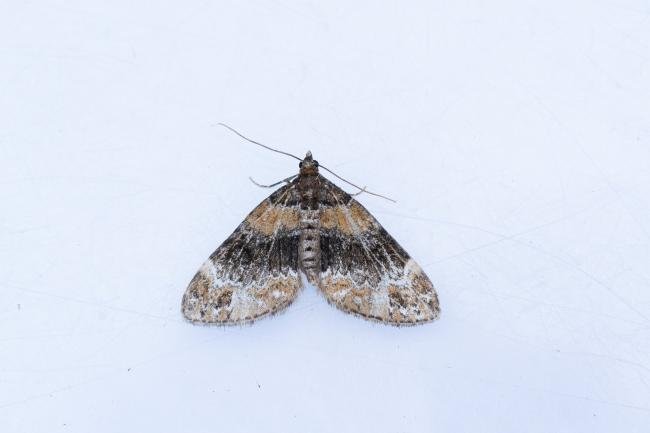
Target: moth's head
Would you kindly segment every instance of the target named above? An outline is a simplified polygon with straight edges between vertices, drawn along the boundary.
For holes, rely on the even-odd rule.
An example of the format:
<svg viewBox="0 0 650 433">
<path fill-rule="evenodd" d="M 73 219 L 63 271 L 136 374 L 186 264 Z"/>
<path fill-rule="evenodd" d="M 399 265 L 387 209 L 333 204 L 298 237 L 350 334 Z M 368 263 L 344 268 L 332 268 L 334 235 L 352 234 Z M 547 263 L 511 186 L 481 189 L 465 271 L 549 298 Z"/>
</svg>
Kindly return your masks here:
<svg viewBox="0 0 650 433">
<path fill-rule="evenodd" d="M 305 157 L 299 164 L 300 171 L 300 175 L 317 175 L 319 166 L 318 161 L 314 160 L 310 151 L 308 151 Z"/>
</svg>

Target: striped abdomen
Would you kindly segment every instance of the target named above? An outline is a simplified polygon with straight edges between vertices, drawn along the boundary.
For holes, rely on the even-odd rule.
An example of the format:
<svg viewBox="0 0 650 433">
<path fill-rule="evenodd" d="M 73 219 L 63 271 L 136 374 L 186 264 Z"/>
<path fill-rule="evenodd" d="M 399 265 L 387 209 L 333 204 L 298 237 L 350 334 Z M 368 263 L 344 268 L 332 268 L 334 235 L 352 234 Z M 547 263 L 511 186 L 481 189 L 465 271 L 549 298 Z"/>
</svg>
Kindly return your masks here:
<svg viewBox="0 0 650 433">
<path fill-rule="evenodd" d="M 300 267 L 307 277 L 308 281 L 315 286 L 318 282 L 320 269 L 320 213 L 318 199 L 319 182 L 317 176 L 308 176 L 301 179 L 299 188 L 301 197 L 300 223 L 299 256 Z"/>
</svg>

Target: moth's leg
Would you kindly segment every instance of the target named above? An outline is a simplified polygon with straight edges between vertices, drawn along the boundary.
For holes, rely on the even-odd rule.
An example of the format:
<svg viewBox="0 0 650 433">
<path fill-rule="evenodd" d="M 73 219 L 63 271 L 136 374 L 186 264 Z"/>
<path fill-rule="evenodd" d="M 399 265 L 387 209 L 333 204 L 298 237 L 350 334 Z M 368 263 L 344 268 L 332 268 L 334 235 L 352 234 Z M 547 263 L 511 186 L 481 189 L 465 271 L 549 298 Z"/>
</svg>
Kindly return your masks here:
<svg viewBox="0 0 650 433">
<path fill-rule="evenodd" d="M 249 177 L 249 180 L 254 184 L 259 187 L 264 188 L 271 188 L 276 186 L 284 182 L 289 183 L 295 178 L 299 175 L 293 175 L 289 177 L 270 185 L 263 185 L 258 183 L 251 177 Z"/>
<path fill-rule="evenodd" d="M 357 196 L 365 192 L 366 192 L 366 186 L 362 187 L 364 188 L 361 188 L 359 192 L 352 194 L 349 195 L 353 196 Z"/>
</svg>

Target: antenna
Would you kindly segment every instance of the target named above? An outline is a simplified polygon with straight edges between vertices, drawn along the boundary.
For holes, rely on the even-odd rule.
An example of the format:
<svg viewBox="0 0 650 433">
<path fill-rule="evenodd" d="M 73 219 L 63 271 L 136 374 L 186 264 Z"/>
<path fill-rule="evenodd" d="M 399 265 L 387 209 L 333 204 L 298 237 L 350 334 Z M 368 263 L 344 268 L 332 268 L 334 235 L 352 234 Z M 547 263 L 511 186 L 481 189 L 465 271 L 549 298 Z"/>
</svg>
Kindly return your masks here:
<svg viewBox="0 0 650 433">
<path fill-rule="evenodd" d="M 360 194 L 364 192 L 371 195 L 379 197 L 385 199 L 394 203 L 397 201 L 393 199 L 367 190 L 365 187 L 362 188 L 338 175 L 334 172 L 321 164 L 319 164 L 319 167 L 327 171 L 339 179 L 360 190 L 358 194 Z"/>
<path fill-rule="evenodd" d="M 224 123 L 219 122 L 217 125 L 224 127 L 237 135 L 247 141 L 274 152 L 286 155 L 298 160 L 302 162 L 302 159 L 290 153 L 275 149 L 251 139 L 242 134 L 235 129 Z M 319 167 L 330 173 L 340 180 L 360 190 L 354 196 L 365 192 L 365 193 L 385 199 L 396 204 L 396 200 L 390 198 L 367 190 L 365 186 L 362 188 L 351 182 L 343 178 L 331 170 L 321 164 Z M 270 187 L 265 185 L 260 185 L 251 179 L 256 185 L 263 187 Z M 288 179 L 281 181 L 270 186 L 274 186 Z"/>
<path fill-rule="evenodd" d="M 272 148 L 247 137 L 228 125 L 223 123 L 216 124 L 226 128 L 240 137 L 247 141 L 277 153 L 283 154 L 294 158 L 302 162 L 302 159 L 292 154 Z"/>
</svg>

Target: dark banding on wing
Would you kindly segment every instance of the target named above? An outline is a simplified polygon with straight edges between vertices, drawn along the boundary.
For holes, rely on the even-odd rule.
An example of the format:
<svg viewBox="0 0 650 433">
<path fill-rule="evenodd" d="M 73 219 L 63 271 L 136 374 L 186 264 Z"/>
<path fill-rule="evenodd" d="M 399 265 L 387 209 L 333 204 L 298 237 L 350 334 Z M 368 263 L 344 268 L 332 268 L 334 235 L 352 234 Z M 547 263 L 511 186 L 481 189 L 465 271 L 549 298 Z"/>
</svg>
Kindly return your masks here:
<svg viewBox="0 0 650 433">
<path fill-rule="evenodd" d="M 257 206 L 240 225 L 211 255 L 191 281 L 183 298 L 182 311 L 188 320 L 198 323 L 230 324 L 245 323 L 276 312 L 288 306 L 296 297 L 301 285 L 298 270 L 298 243 L 300 234 L 295 186 L 290 184 L 281 188 Z"/>
</svg>

